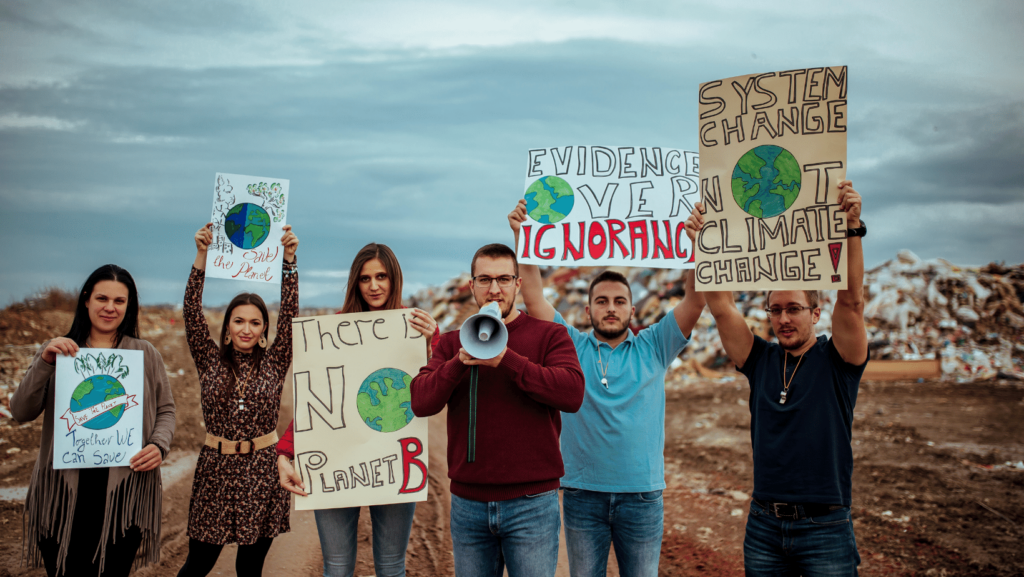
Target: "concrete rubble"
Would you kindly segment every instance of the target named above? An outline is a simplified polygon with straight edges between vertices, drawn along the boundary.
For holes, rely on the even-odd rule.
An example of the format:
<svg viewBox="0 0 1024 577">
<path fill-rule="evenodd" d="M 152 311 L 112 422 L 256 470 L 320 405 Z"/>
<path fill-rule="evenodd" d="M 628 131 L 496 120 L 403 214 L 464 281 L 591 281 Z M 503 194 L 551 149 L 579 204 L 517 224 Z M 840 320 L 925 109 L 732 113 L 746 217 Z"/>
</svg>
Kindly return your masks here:
<svg viewBox="0 0 1024 577">
<path fill-rule="evenodd" d="M 1008 266 L 995 263 L 980 267 L 960 267 L 942 259 L 923 260 L 908 250 L 901 250 L 895 258 L 865 273 L 865 308 L 871 360 L 909 360 L 940 359 L 943 378 L 960 381 L 999 378 L 1024 380 L 1021 363 L 1024 356 L 1024 265 Z M 635 307 L 634 330 L 651 325 L 668 313 L 684 297 L 683 270 L 618 268 L 630 281 Z M 584 310 L 590 280 L 604 269 L 594 267 L 545 269 L 545 296 L 565 319 L 584 331 L 591 326 Z M 411 297 L 409 304 L 431 312 L 443 332 L 457 329 L 464 319 L 478 311 L 471 294 L 469 273 L 464 273 L 437 287 L 424 288 Z M 718 371 L 729 366 L 712 317 L 706 309 L 684 353 L 673 366 L 673 371 L 686 375 L 727 379 L 734 377 Z M 771 326 L 765 312 L 765 292 L 736 292 L 737 305 L 755 334 L 771 339 Z M 817 326 L 818 334 L 831 334 L 831 313 L 836 296 L 835 291 L 822 291 L 822 316 Z"/>
</svg>

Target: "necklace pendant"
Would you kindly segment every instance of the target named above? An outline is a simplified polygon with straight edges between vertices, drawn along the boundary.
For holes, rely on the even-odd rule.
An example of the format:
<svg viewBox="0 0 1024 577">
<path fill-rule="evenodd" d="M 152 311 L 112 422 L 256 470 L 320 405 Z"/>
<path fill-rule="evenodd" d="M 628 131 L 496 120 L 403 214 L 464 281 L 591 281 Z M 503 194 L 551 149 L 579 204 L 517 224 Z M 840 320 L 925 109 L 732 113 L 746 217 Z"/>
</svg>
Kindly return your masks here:
<svg viewBox="0 0 1024 577">
<path fill-rule="evenodd" d="M 787 399 L 787 392 L 782 390 L 779 402 L 781 404 L 785 404 Z"/>
<path fill-rule="evenodd" d="M 602 384 L 607 388 L 608 388 L 608 382 L 606 378 L 602 378 L 601 381 Z"/>
<path fill-rule="evenodd" d="M 240 399 L 239 399 L 238 402 L 238 409 L 242 411 L 247 410 L 245 409 L 244 400 Z"/>
</svg>

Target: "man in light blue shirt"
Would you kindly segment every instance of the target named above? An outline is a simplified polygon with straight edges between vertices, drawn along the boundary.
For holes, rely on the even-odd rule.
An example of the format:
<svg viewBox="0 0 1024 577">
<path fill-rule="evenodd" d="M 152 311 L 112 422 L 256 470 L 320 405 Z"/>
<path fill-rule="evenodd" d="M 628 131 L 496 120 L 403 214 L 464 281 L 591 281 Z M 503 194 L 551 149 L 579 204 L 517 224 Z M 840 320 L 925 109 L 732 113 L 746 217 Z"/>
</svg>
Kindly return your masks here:
<svg viewBox="0 0 1024 577">
<path fill-rule="evenodd" d="M 705 305 L 703 296 L 695 291 L 692 273 L 687 273 L 685 298 L 663 319 L 635 335 L 628 327 L 635 311 L 627 278 L 616 272 L 604 271 L 591 282 L 586 311 L 594 329 L 583 333 L 572 326 L 544 299 L 542 278 L 537 266 L 520 264 L 521 290 L 529 315 L 544 320 L 551 320 L 565 326 L 575 346 L 586 381 L 584 400 L 578 414 L 563 414 L 561 443 L 566 476 L 562 477 L 564 522 L 571 575 L 578 577 L 605 574 L 610 546 L 614 544 L 620 576 L 657 576 L 663 530 L 665 375 L 668 367 L 688 343 L 688 338 Z M 524 199 L 508 217 L 516 238 L 527 215 Z"/>
</svg>

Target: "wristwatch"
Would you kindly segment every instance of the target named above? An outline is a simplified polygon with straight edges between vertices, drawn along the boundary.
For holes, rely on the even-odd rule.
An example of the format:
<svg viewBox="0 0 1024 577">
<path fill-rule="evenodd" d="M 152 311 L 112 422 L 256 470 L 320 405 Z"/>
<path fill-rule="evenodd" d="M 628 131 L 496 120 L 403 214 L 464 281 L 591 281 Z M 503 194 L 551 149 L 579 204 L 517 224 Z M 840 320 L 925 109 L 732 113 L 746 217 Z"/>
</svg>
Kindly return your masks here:
<svg viewBox="0 0 1024 577">
<path fill-rule="evenodd" d="M 847 229 L 847 238 L 856 237 L 864 237 L 867 233 L 867 229 L 866 224 L 863 220 L 859 220 L 860 227 L 856 228 Z"/>
</svg>

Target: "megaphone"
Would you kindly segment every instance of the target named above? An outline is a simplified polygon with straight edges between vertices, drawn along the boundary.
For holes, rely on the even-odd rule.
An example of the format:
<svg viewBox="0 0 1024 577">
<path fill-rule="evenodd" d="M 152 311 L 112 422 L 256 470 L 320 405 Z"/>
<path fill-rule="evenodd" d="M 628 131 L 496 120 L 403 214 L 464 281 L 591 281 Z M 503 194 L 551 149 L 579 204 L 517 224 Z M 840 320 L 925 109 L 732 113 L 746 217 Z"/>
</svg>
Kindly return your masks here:
<svg viewBox="0 0 1024 577">
<path fill-rule="evenodd" d="M 508 340 L 508 333 L 503 321 L 500 308 L 498 302 L 491 302 L 480 309 L 480 312 L 472 316 L 464 322 L 460 330 L 460 344 L 473 357 L 484 360 L 494 358 L 504 350 Z"/>
</svg>

